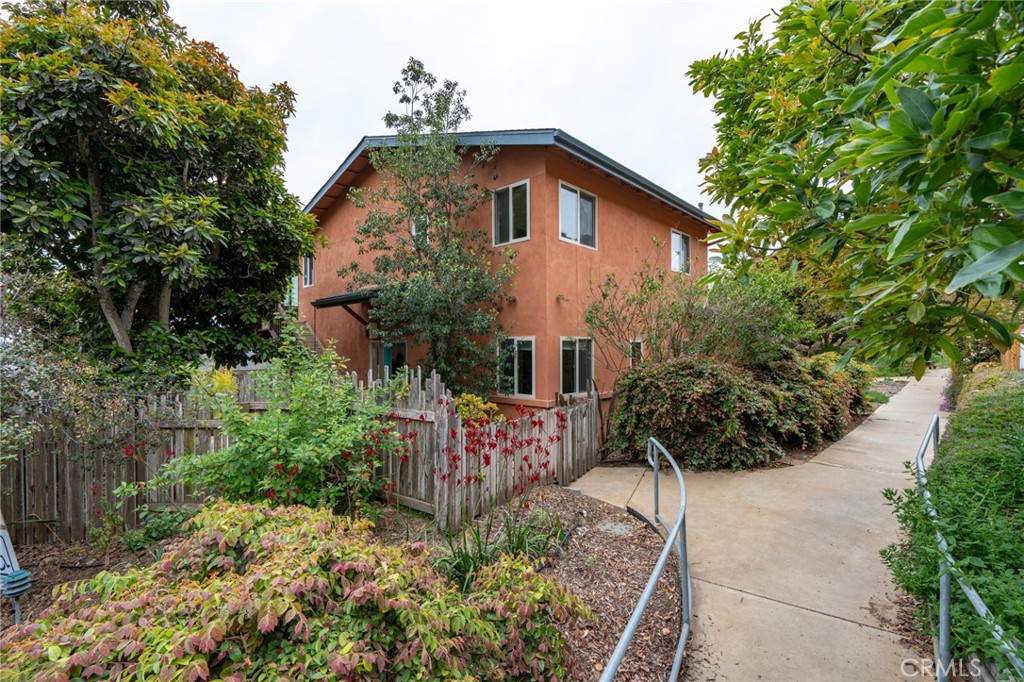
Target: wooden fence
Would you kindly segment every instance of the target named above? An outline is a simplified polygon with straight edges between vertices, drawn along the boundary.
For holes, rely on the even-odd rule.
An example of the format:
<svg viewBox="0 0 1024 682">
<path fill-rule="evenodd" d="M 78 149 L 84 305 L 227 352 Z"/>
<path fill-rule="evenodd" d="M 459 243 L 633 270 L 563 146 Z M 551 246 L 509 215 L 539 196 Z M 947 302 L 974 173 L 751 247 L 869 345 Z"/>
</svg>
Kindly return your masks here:
<svg viewBox="0 0 1024 682">
<path fill-rule="evenodd" d="M 409 395 L 393 408 L 391 413 L 401 433 L 414 434 L 411 454 L 390 453 L 384 457 L 382 473 L 395 484 L 394 492 L 399 503 L 432 514 L 441 528 L 458 527 L 466 520 L 508 501 L 531 485 L 557 482 L 567 486 L 599 463 L 598 399 L 596 395 L 570 405 L 542 411 L 526 411 L 518 419 L 492 422 L 485 425 L 464 424 L 455 409 L 453 398 L 434 373 L 425 380 L 417 371 L 411 379 Z"/>
<path fill-rule="evenodd" d="M 566 486 L 598 463 L 598 410 L 596 397 L 563 407 L 526 414 L 519 419 L 482 426 L 464 425 L 454 409 L 453 397 L 435 373 L 425 377 L 418 369 L 411 377 L 408 393 L 390 408 L 397 430 L 414 434 L 410 453 L 386 453 L 380 474 L 392 480 L 397 502 L 435 515 L 440 527 L 457 527 L 465 520 L 511 499 L 528 484 L 555 482 Z M 85 541 L 115 489 L 123 483 L 146 482 L 169 458 L 209 452 L 228 445 L 218 420 L 187 394 L 147 400 L 115 399 L 113 410 L 123 410 L 108 430 L 108 448 L 85 447 L 70 427 L 47 423 L 34 437 L 34 442 L 0 470 L 0 506 L 15 544 Z M 201 500 L 181 488 L 152 491 L 129 502 L 122 511 L 125 526 L 136 525 L 136 505 L 145 503 L 153 507 L 195 503 Z M 239 377 L 240 398 L 256 410 L 264 406 L 254 394 L 248 372 Z M 361 392 L 383 381 L 360 382 L 353 374 L 352 381 Z M 140 458 L 124 456 L 119 448 L 138 447 Z M 144 433 L 134 424 L 156 424 Z"/>
</svg>

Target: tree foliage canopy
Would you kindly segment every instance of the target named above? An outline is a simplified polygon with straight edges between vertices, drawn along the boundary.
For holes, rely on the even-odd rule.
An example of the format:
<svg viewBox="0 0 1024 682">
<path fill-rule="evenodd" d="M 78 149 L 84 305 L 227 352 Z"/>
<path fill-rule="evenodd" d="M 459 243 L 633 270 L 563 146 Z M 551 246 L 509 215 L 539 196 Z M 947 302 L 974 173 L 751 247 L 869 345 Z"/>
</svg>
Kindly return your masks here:
<svg viewBox="0 0 1024 682">
<path fill-rule="evenodd" d="M 225 363 L 237 362 L 259 346 L 259 328 L 276 312 L 301 254 L 311 250 L 312 221 L 285 188 L 282 176 L 287 118 L 293 114 L 294 93 L 283 83 L 266 90 L 242 85 L 227 58 L 210 43 L 190 41 L 183 28 L 171 22 L 164 0 L 136 3 L 72 0 L 68 2 L 31 1 L 5 6 L 10 15 L 0 34 L 0 74 L 4 103 L 1 115 L 3 233 L 30 254 L 32 268 L 59 272 L 87 285 L 88 305 L 82 306 L 97 340 L 134 357 L 159 354 L 193 358 L 204 352 Z M 25 261 L 5 267 L 30 267 Z"/>
<path fill-rule="evenodd" d="M 475 210 L 491 200 L 491 192 L 478 184 L 474 173 L 492 161 L 498 149 L 486 145 L 473 151 L 459 144 L 456 131 L 470 116 L 463 91 L 450 79 L 441 83 L 412 57 L 393 89 L 405 111 L 386 114 L 385 123 L 396 132 L 395 144 L 373 148 L 369 158 L 381 181 L 378 185 L 351 190 L 350 197 L 356 206 L 367 209 L 365 220 L 357 227 L 356 241 L 362 254 L 373 254 L 373 270 L 365 270 L 355 263 L 339 272 L 357 286 L 377 288 L 378 294 L 369 313 L 385 340 L 409 339 L 427 350 L 424 364 L 437 370 L 455 390 L 462 388 L 492 389 L 499 315 L 506 297 L 504 288 L 514 273 L 511 250 L 504 251 L 493 268 L 490 233 L 466 223 Z"/>
<path fill-rule="evenodd" d="M 694 90 L 717 99 L 717 146 L 700 162 L 714 200 L 732 204 L 733 214 L 724 221 L 726 261 L 743 267 L 780 249 L 798 257 L 800 265 L 829 275 L 824 285 L 852 303 L 846 323 L 854 327 L 863 354 L 897 361 L 912 357 L 918 374 L 937 349 L 956 359 L 955 339 L 962 334 L 982 335 L 1003 348 L 1011 342 L 1017 311 L 1003 316 L 988 309 L 993 300 L 1018 297 L 1024 274 L 1024 129 L 1020 104 L 1024 97 L 1024 4 L 979 1 L 911 3 L 889 0 L 823 2 L 793 2 L 781 10 L 774 35 L 766 38 L 758 21 L 738 37 L 737 49 L 692 64 L 689 73 Z"/>
</svg>

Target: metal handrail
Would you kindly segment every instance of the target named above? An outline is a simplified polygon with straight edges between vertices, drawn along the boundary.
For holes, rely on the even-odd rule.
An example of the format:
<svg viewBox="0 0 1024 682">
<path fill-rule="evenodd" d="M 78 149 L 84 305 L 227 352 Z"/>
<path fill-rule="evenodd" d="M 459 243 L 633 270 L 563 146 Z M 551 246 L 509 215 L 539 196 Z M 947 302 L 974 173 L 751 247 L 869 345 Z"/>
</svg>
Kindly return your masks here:
<svg viewBox="0 0 1024 682">
<path fill-rule="evenodd" d="M 614 678 L 637 629 L 671 553 L 674 548 L 679 559 L 681 612 L 680 617 L 680 633 L 668 682 L 676 682 L 681 668 L 685 646 L 690 630 L 692 599 L 686 547 L 685 511 L 686 505 L 686 493 L 682 474 L 676 462 L 662 445 L 653 436 L 647 443 L 647 460 L 654 470 L 654 518 L 668 532 L 665 544 L 643 592 L 600 678 L 600 682 L 611 682 Z M 675 521 L 670 527 L 660 514 L 659 487 L 659 460 L 662 455 L 672 468 L 679 488 L 680 501 Z"/>
<path fill-rule="evenodd" d="M 1016 672 L 1024 679 L 1024 665 L 1015 643 L 1009 639 L 976 590 L 964 582 L 961 572 L 950 552 L 948 544 L 938 527 L 939 517 L 932 502 L 931 495 L 927 487 L 924 458 L 930 443 L 934 456 L 939 439 L 939 415 L 934 415 L 916 455 L 916 476 L 920 493 L 929 516 L 935 526 L 935 535 L 941 556 L 940 563 L 939 631 L 939 664 L 936 671 L 938 682 L 948 682 L 951 668 L 951 578 L 955 577 L 959 586 L 979 616 L 989 628 L 992 635 Z"/>
</svg>

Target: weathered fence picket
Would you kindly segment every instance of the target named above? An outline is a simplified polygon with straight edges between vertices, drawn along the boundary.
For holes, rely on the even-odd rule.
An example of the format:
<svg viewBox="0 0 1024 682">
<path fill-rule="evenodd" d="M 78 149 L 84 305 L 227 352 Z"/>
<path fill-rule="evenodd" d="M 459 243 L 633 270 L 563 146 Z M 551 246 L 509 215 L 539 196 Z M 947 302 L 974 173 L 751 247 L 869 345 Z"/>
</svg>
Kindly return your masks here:
<svg viewBox="0 0 1024 682">
<path fill-rule="evenodd" d="M 440 527 L 457 527 L 467 519 L 512 499 L 533 467 L 540 472 L 539 483 L 569 484 L 598 463 L 597 397 L 528 415 L 516 420 L 485 425 L 486 439 L 504 446 L 516 442 L 533 444 L 509 455 L 492 454 L 486 466 L 479 452 L 467 447 L 467 430 L 454 408 L 453 397 L 434 372 L 425 377 L 420 369 L 411 371 L 408 391 L 391 405 L 391 415 L 399 432 L 413 435 L 411 453 L 385 453 L 379 474 L 393 482 L 396 502 L 434 515 Z M 102 513 L 102 504 L 121 483 L 145 482 L 170 458 L 211 452 L 229 444 L 215 415 L 187 394 L 115 401 L 129 424 L 156 420 L 157 428 L 138 459 L 88 451 L 68 429 L 45 423 L 31 445 L 0 470 L 0 504 L 14 543 L 83 542 Z M 134 527 L 139 503 L 158 508 L 202 502 L 193 492 L 178 486 L 169 490 L 154 490 L 131 501 L 122 511 L 125 526 Z M 255 367 L 236 372 L 240 400 L 256 411 L 265 408 L 251 381 Z M 361 392 L 388 384 L 391 377 L 361 381 L 352 374 L 353 385 Z M 135 444 L 139 437 L 123 429 L 109 435 Z M 542 445 L 540 455 L 533 449 Z"/>
</svg>

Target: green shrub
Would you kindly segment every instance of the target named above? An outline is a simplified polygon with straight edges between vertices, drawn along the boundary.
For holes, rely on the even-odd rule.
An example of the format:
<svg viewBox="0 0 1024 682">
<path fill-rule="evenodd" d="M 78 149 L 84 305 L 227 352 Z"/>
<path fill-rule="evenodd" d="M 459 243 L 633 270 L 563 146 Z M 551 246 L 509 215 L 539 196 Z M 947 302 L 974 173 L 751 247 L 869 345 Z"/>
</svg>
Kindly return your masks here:
<svg viewBox="0 0 1024 682">
<path fill-rule="evenodd" d="M 227 448 L 199 455 L 185 455 L 173 460 L 170 475 L 179 477 L 186 483 L 232 501 L 254 502 L 265 499 L 275 503 L 325 506 L 344 513 L 357 513 L 382 485 L 373 475 L 383 451 L 403 449 L 404 443 L 388 419 L 390 401 L 369 391 L 360 396 L 348 376 L 341 374 L 344 364 L 331 349 L 315 354 L 296 337 L 286 338 L 280 356 L 254 374 L 255 393 L 267 403 L 264 412 L 251 413 L 244 410 L 218 372 L 198 377 L 197 385 L 221 414 L 224 434 L 233 441 Z M 395 380 L 389 390 L 400 390 L 405 385 Z"/>
<path fill-rule="evenodd" d="M 221 502 L 204 509 L 191 522 L 193 530 L 153 565 L 121 574 L 103 573 L 89 581 L 61 586 L 56 601 L 38 621 L 9 629 L 0 641 L 0 682 L 19 680 L 119 679 L 246 680 L 252 682 L 324 680 L 565 680 L 569 664 L 559 626 L 585 614 L 580 602 L 553 581 L 532 571 L 527 561 L 506 556 L 479 571 L 467 595 L 431 568 L 429 550 L 418 544 L 396 547 L 374 542 L 365 523 L 300 506 L 232 505 Z"/>
<path fill-rule="evenodd" d="M 774 433 L 779 419 L 775 403 L 758 391 L 756 379 L 750 371 L 703 357 L 686 356 L 666 363 L 643 366 L 625 375 L 618 385 L 618 407 L 613 418 L 611 447 L 641 457 L 649 437 L 654 436 L 686 467 L 701 470 L 724 468 L 737 469 L 765 463 L 782 454 Z"/>
<path fill-rule="evenodd" d="M 775 360 L 747 370 L 702 356 L 689 356 L 657 365 L 646 365 L 626 375 L 617 387 L 619 404 L 613 418 L 609 447 L 640 457 L 650 436 L 656 437 L 686 467 L 699 470 L 722 468 L 738 469 L 766 463 L 781 455 L 782 446 L 811 446 L 839 438 L 846 432 L 853 414 L 867 407 L 865 393 L 870 383 L 871 369 L 860 363 L 850 363 L 842 370 L 834 371 L 840 356 L 831 352 L 805 360 L 789 349 L 781 349 Z"/>
<path fill-rule="evenodd" d="M 564 539 L 566 531 L 559 517 L 542 511 L 527 513 L 521 506 L 517 509 L 504 511 L 501 515 L 501 530 L 494 529 L 494 513 L 488 514 L 486 519 L 457 532 L 449 532 L 445 538 L 447 549 L 433 560 L 435 567 L 451 581 L 465 591 L 471 590 L 475 578 L 485 566 L 493 564 L 503 555 L 519 556 L 536 562 L 549 556 L 553 548 Z"/>
<path fill-rule="evenodd" d="M 967 583 L 977 590 L 1011 638 L 1024 640 L 1024 456 L 1024 384 L 999 387 L 976 397 L 951 417 L 928 476 L 928 487 L 940 520 L 940 528 Z M 896 582 L 909 592 L 926 600 L 928 610 L 918 615 L 927 628 L 938 613 L 939 556 L 931 520 L 927 517 L 919 494 L 913 489 L 886 492 L 886 496 L 893 505 L 905 539 L 883 551 L 883 557 L 893 573 Z M 1002 660 L 988 631 L 960 590 L 954 584 L 952 607 L 953 647 L 957 656 L 977 651 L 990 660 Z"/>
</svg>

